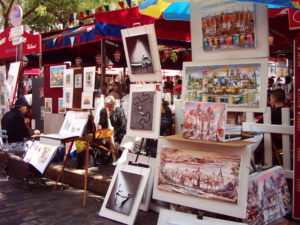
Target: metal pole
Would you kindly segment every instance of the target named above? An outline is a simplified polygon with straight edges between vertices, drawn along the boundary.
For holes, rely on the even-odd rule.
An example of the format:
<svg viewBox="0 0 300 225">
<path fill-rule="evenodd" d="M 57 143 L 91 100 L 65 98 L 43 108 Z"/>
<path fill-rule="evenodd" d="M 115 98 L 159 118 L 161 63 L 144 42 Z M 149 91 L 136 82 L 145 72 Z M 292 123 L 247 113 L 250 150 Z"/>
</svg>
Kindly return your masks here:
<svg viewBox="0 0 300 225">
<path fill-rule="evenodd" d="M 17 98 L 22 95 L 24 95 L 23 78 L 24 74 L 23 76 L 24 71 L 23 67 L 23 63 L 21 65 L 19 78 L 18 81 L 18 85 Z M 23 62 L 23 42 L 21 44 L 17 45 L 17 61 L 19 61 Z"/>
</svg>

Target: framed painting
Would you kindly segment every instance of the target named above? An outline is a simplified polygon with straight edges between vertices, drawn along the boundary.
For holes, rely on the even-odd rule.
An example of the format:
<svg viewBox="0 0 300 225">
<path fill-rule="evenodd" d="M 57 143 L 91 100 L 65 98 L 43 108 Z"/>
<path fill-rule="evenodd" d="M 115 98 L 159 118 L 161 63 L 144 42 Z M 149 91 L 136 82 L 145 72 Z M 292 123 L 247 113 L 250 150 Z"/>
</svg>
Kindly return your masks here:
<svg viewBox="0 0 300 225">
<path fill-rule="evenodd" d="M 158 138 L 160 131 L 160 122 L 162 102 L 162 98 L 161 85 L 153 84 L 130 84 L 129 105 L 133 106 L 129 108 L 128 118 L 127 125 L 127 134 L 130 136 L 150 138 Z"/>
<path fill-rule="evenodd" d="M 114 174 L 106 195 L 100 211 L 99 215 L 119 222 L 129 224 L 129 225 L 134 224 L 135 219 L 139 208 L 148 179 L 150 173 L 150 169 L 148 168 L 139 167 L 122 164 L 116 167 Z"/>
<path fill-rule="evenodd" d="M 185 206 L 240 218 L 246 218 L 247 193 L 249 170 L 251 151 L 246 145 L 243 147 L 234 147 L 231 145 L 225 145 L 213 144 L 206 142 L 200 144 L 193 140 L 169 140 L 166 138 L 159 138 L 158 143 L 158 152 L 156 160 L 156 166 L 154 186 L 153 198 L 164 201 Z"/>
<path fill-rule="evenodd" d="M 65 112 L 66 114 L 66 110 L 64 106 L 63 99 L 64 98 L 58 98 L 58 113 L 64 114 Z"/>
<path fill-rule="evenodd" d="M 66 69 L 64 70 L 63 79 L 63 87 L 66 88 L 73 88 L 74 71 L 74 69 Z"/>
<path fill-rule="evenodd" d="M 92 109 L 93 107 L 93 96 L 94 92 L 93 91 L 91 92 L 82 92 L 82 96 L 81 100 L 82 100 L 81 104 L 81 108 L 84 109 Z"/>
<path fill-rule="evenodd" d="M 235 111 L 242 112 L 244 111 L 261 112 L 265 111 L 267 96 L 267 84 L 268 62 L 268 58 L 262 59 L 247 59 L 225 60 L 220 60 L 216 63 L 215 61 L 210 61 L 188 62 L 184 63 L 183 90 L 183 97 L 185 101 L 212 102 L 218 102 L 227 103 L 227 111 Z"/>
<path fill-rule="evenodd" d="M 44 112 L 47 113 L 52 113 L 52 98 L 45 98 Z"/>
<path fill-rule="evenodd" d="M 198 102 L 197 102 L 185 102 L 184 118 L 183 127 L 183 137 L 186 138 L 203 140 L 214 141 L 225 141 L 225 130 L 227 114 L 226 107 L 225 103 Z"/>
<path fill-rule="evenodd" d="M 82 88 L 82 74 L 75 74 L 74 80 L 75 80 L 74 84 L 74 88 Z"/>
<path fill-rule="evenodd" d="M 11 63 L 10 66 L 8 73 L 8 76 L 6 84 L 7 87 L 8 97 L 9 106 L 11 107 L 13 105 L 16 95 L 17 87 L 17 83 L 20 72 L 21 66 L 21 62 L 13 62 L 15 63 Z"/>
<path fill-rule="evenodd" d="M 0 82 L 1 82 L 5 84 L 6 82 L 6 66 L 0 66 Z"/>
<path fill-rule="evenodd" d="M 63 93 L 63 99 L 64 107 L 67 108 L 72 108 L 73 106 L 73 89 L 68 88 L 64 88 Z"/>
<path fill-rule="evenodd" d="M 50 88 L 54 88 L 63 87 L 63 83 L 64 71 L 66 69 L 66 65 L 61 65 L 57 66 L 51 66 L 50 69 Z"/>
<path fill-rule="evenodd" d="M 0 92 L 0 102 L 1 108 L 6 108 L 6 93 L 4 92 Z"/>
<path fill-rule="evenodd" d="M 84 67 L 84 80 L 83 84 L 84 83 L 83 87 L 84 91 L 94 91 L 95 87 L 95 77 L 96 67 Z"/>
<path fill-rule="evenodd" d="M 255 3 L 241 2 L 237 2 L 233 0 L 225 0 L 223 1 L 213 1 L 191 2 L 190 8 L 191 10 L 191 25 L 192 47 L 192 58 L 196 61 L 205 59 L 206 60 L 249 58 L 269 57 L 269 48 L 268 39 L 269 35 L 268 30 L 268 23 L 267 6 L 261 5 L 257 8 Z"/>
<path fill-rule="evenodd" d="M 143 26 L 126 29 L 121 30 L 122 38 L 125 51 L 126 61 L 127 62 L 130 80 L 134 82 L 139 81 L 161 81 L 162 79 L 161 68 L 156 36 L 154 26 L 153 24 Z"/>
</svg>

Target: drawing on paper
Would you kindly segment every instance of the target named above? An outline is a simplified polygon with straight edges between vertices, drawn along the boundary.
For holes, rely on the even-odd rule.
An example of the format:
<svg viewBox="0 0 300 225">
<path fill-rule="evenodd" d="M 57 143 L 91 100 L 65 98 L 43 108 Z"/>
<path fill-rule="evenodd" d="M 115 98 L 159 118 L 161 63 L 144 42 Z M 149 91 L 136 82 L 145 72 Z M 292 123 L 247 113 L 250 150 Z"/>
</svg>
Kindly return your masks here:
<svg viewBox="0 0 300 225">
<path fill-rule="evenodd" d="M 58 66 L 54 66 L 50 67 L 50 87 L 53 88 L 59 87 L 63 87 L 63 79 L 64 71 L 66 68 L 66 66 L 65 65 L 62 65 Z"/>
<path fill-rule="evenodd" d="M 108 208 L 113 210 L 124 214 L 129 215 L 137 192 L 142 176 L 142 175 L 137 174 L 124 171 L 120 171 L 118 174 L 106 205 L 106 208 Z"/>
<path fill-rule="evenodd" d="M 152 55 L 151 57 L 151 52 L 148 34 L 141 34 L 143 35 L 138 35 L 134 36 L 126 37 L 126 41 L 130 64 L 132 74 L 137 74 L 154 73 Z"/>
<path fill-rule="evenodd" d="M 222 201 L 238 204 L 240 168 L 241 157 L 237 155 L 222 154 L 218 153 L 178 149 L 174 148 L 162 148 L 160 155 L 160 163 L 158 179 L 158 188 L 162 190 L 179 193 L 186 195 Z"/>
<path fill-rule="evenodd" d="M 255 13 L 254 4 L 241 4 L 235 3 L 234 6 L 225 2 L 224 5 L 216 4 L 217 9 L 212 6 L 210 10 L 208 7 L 204 7 L 200 12 L 201 16 L 202 31 L 203 39 L 203 50 L 209 52 L 207 51 L 224 50 L 230 50 L 250 48 L 255 48 L 256 37 L 255 30 Z"/>
<path fill-rule="evenodd" d="M 193 139 L 197 139 L 213 141 L 225 141 L 225 128 L 227 115 L 226 112 L 226 104 L 222 103 L 198 102 L 186 102 L 185 105 L 184 117 L 183 130 L 183 137 Z"/>
<path fill-rule="evenodd" d="M 143 130 L 152 130 L 153 128 L 153 118 L 154 98 L 155 92 L 132 92 L 132 97 L 131 116 L 130 129 Z"/>
<path fill-rule="evenodd" d="M 82 88 L 82 74 L 75 74 L 75 88 Z"/>
<path fill-rule="evenodd" d="M 261 63 L 253 63 L 251 64 L 221 65 L 201 66 L 192 66 L 186 67 L 185 76 L 185 82 L 184 86 L 186 89 L 185 96 L 185 100 L 203 102 L 222 102 L 226 103 L 230 106 L 259 107 L 259 100 L 261 81 Z"/>
</svg>

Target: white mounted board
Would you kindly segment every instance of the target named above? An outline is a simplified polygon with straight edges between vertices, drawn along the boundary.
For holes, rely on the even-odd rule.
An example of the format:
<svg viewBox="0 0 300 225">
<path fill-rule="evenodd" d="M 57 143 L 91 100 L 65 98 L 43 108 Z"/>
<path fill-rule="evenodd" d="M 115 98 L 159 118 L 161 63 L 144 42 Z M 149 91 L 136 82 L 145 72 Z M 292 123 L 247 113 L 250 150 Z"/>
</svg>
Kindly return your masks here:
<svg viewBox="0 0 300 225">
<path fill-rule="evenodd" d="M 250 58 L 269 57 L 269 43 L 268 39 L 269 35 L 268 22 L 268 14 L 266 5 L 260 4 L 257 7 L 255 3 L 238 2 L 231 0 L 219 1 L 209 0 L 211 1 L 193 2 L 190 3 L 191 17 L 191 25 L 192 47 L 192 57 L 194 61 L 205 60 L 232 59 L 245 58 Z M 249 8 L 254 5 L 254 34 L 255 48 L 243 48 L 228 50 L 229 49 L 221 50 L 209 51 L 205 51 L 203 46 L 203 36 L 202 17 L 214 15 L 222 15 L 222 13 L 231 12 L 236 9 L 237 12 L 239 12 L 241 7 Z M 226 35 L 227 32 L 223 34 Z"/>
<path fill-rule="evenodd" d="M 143 26 L 126 29 L 121 30 L 122 37 L 126 58 L 127 65 L 130 78 L 131 82 L 144 81 L 161 81 L 162 79 L 160 59 L 157 44 L 155 29 L 153 24 Z"/>
</svg>

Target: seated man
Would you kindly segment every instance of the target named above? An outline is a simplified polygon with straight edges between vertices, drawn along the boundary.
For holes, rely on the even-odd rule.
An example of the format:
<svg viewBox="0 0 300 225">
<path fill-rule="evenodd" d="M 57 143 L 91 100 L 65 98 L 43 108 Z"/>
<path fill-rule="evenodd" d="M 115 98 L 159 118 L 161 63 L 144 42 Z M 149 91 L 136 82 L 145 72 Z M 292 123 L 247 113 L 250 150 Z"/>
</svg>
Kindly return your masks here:
<svg viewBox="0 0 300 225">
<path fill-rule="evenodd" d="M 25 138 L 28 138 L 35 134 L 37 136 L 40 132 L 37 130 L 33 131 L 26 126 L 24 117 L 28 109 L 28 107 L 31 107 L 24 96 L 20 96 L 16 101 L 13 108 L 2 117 L 1 123 L 2 129 L 7 131 L 8 140 L 4 140 L 9 143 L 9 151 L 13 153 L 17 154 L 21 156 L 24 152 Z"/>
</svg>

